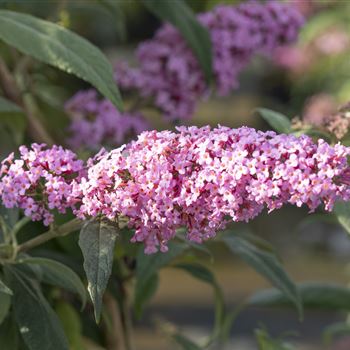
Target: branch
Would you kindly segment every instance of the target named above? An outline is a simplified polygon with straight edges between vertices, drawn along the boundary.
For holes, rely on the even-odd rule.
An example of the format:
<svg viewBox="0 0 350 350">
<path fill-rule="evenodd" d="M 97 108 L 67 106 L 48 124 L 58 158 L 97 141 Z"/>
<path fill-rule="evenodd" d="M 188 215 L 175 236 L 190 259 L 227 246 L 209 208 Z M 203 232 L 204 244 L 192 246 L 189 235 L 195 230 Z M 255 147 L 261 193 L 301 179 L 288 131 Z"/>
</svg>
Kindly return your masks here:
<svg viewBox="0 0 350 350">
<path fill-rule="evenodd" d="M 81 228 L 84 222 L 78 219 L 74 219 L 56 228 L 48 230 L 48 231 L 40 235 L 39 235 L 32 239 L 25 242 L 17 247 L 17 253 L 27 251 L 48 241 L 54 238 L 64 236 Z"/>
</svg>

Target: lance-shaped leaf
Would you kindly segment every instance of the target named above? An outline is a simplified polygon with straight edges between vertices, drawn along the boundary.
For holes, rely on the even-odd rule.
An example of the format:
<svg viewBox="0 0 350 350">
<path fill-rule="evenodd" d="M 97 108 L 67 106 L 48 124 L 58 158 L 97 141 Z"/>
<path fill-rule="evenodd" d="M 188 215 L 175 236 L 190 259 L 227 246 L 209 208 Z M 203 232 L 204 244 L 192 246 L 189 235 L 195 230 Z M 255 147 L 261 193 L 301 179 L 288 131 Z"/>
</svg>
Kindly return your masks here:
<svg viewBox="0 0 350 350">
<path fill-rule="evenodd" d="M 10 285 L 14 292 L 13 303 L 15 317 L 19 330 L 24 341 L 29 350 L 35 350 L 42 349 L 44 345 L 46 350 L 55 350 L 60 349 L 65 350 L 69 349 L 68 343 L 61 325 L 57 316 L 47 301 L 42 294 L 40 289 L 33 280 L 27 279 L 25 275 L 19 270 L 14 267 L 5 269 L 7 278 L 10 280 Z"/>
<path fill-rule="evenodd" d="M 145 304 L 155 292 L 158 284 L 157 273 L 160 269 L 168 264 L 174 259 L 182 254 L 188 247 L 185 243 L 169 242 L 168 247 L 168 251 L 165 253 L 160 252 L 148 255 L 144 253 L 142 246 L 137 256 L 136 279 L 135 293 L 134 298 L 134 304 L 136 308 L 136 315 L 141 316 L 143 308 Z"/>
<path fill-rule="evenodd" d="M 0 325 L 2 324 L 6 317 L 10 308 L 11 304 L 11 296 L 8 294 L 7 294 L 0 292 Z"/>
<path fill-rule="evenodd" d="M 183 0 L 173 1 L 175 0 L 141 0 L 144 4 L 151 12 L 162 20 L 169 22 L 175 26 L 180 31 L 184 38 L 195 54 L 200 64 L 208 82 L 212 80 L 212 48 L 210 36 L 208 30 L 199 23 L 191 9 L 186 4 Z"/>
<path fill-rule="evenodd" d="M 350 311 L 350 292 L 349 288 L 340 285 L 321 282 L 306 282 L 300 284 L 297 286 L 304 308 L 313 309 L 337 310 L 340 311 Z M 287 296 L 277 289 L 269 289 L 258 292 L 249 299 L 249 305 L 262 306 L 292 306 L 292 302 Z"/>
<path fill-rule="evenodd" d="M 47 283 L 51 285 L 60 287 L 70 291 L 79 295 L 82 303 L 82 307 L 84 308 L 86 301 L 86 292 L 85 288 L 78 275 L 72 270 L 68 267 L 61 263 L 51 259 L 35 257 L 29 257 L 27 258 L 22 258 L 17 262 L 21 264 L 32 265 L 38 265 L 40 268 L 40 276 L 38 276 L 41 282 Z"/>
<path fill-rule="evenodd" d="M 11 313 L 6 318 L 2 324 L 0 324 L 0 341 L 1 349 L 8 349 L 10 350 L 15 349 L 19 349 L 19 336 L 15 319 L 13 314 Z"/>
<path fill-rule="evenodd" d="M 84 258 L 84 270 L 85 270 L 88 282 L 88 290 L 95 309 L 95 317 L 96 321 L 99 321 L 102 308 L 102 298 L 112 271 L 114 250 L 116 239 L 119 233 L 119 230 L 116 225 L 105 219 L 98 218 L 87 221 L 82 228 L 79 237 L 79 245 L 82 251 Z"/>
<path fill-rule="evenodd" d="M 295 285 L 289 277 L 276 255 L 269 249 L 264 249 L 264 247 L 255 245 L 254 241 L 250 240 L 249 235 L 241 234 L 235 234 L 226 235 L 223 239 L 231 251 L 236 254 L 259 273 L 266 278 L 286 296 L 296 307 L 301 318 L 302 316 L 302 305 L 299 293 Z"/>
<path fill-rule="evenodd" d="M 0 279 L 0 292 L 4 294 L 11 295 L 9 296 L 13 295 L 13 293 L 9 287 Z"/>
<path fill-rule="evenodd" d="M 0 39 L 22 52 L 68 73 L 73 74 L 82 79 L 90 83 L 95 87 L 118 108 L 122 107 L 120 95 L 113 77 L 113 71 L 111 65 L 101 51 L 96 47 L 83 38 L 57 24 L 36 18 L 30 15 L 6 10 L 0 10 Z"/>
<path fill-rule="evenodd" d="M 16 144 L 22 143 L 24 131 L 26 126 L 26 120 L 22 110 L 15 104 L 1 96 L 0 97 L 0 123 L 2 123 L 10 128 L 15 140 Z"/>
<path fill-rule="evenodd" d="M 280 133 L 290 133 L 291 131 L 291 123 L 289 119 L 284 115 L 278 112 L 274 111 L 264 108 L 260 108 L 256 110 L 268 124 L 276 131 Z"/>
<path fill-rule="evenodd" d="M 333 211 L 338 221 L 346 231 L 349 235 L 350 233 L 350 202 L 338 201 L 335 205 Z"/>
</svg>

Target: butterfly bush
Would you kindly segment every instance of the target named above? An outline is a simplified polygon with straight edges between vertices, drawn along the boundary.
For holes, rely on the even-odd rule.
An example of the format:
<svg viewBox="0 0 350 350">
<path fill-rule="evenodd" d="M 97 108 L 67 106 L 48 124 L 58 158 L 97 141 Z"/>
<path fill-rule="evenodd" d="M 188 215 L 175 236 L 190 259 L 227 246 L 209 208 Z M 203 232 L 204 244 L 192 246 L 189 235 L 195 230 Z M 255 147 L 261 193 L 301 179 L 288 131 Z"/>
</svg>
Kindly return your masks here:
<svg viewBox="0 0 350 350">
<path fill-rule="evenodd" d="M 177 228 L 186 227 L 189 240 L 199 243 L 214 236 L 217 231 L 225 227 L 229 219 L 236 221 L 247 221 L 258 215 L 265 207 L 270 211 L 279 208 L 288 203 L 301 207 L 304 203 L 312 212 L 322 203 L 329 212 L 337 199 L 349 200 L 350 192 L 350 176 L 347 160 L 350 148 L 340 145 L 331 146 L 321 139 L 316 144 L 309 136 L 278 135 L 273 131 L 264 132 L 245 127 L 234 129 L 221 126 L 212 130 L 208 127 L 179 127 L 178 132 L 164 131 L 150 131 L 142 133 L 137 140 L 108 153 L 101 153 L 94 160 L 90 160 L 87 173 L 73 191 L 81 201 L 81 206 L 75 210 L 80 218 L 93 217 L 101 214 L 112 220 L 124 215 L 129 221 L 129 227 L 135 229 L 132 242 L 145 242 L 145 252 L 167 251 L 167 242 L 175 236 Z"/>
<path fill-rule="evenodd" d="M 202 25 L 208 29 L 211 39 L 213 51 L 213 66 L 215 87 L 219 95 L 225 96 L 229 94 L 231 90 L 238 87 L 238 75 L 247 65 L 255 53 L 271 53 L 275 48 L 294 41 L 303 22 L 302 16 L 295 7 L 275 1 L 271 1 L 265 4 L 256 2 L 243 3 L 237 6 L 227 5 L 221 5 L 206 13 L 200 14 L 198 18 Z M 165 24 L 158 30 L 153 38 L 140 44 L 136 53 L 139 68 L 131 68 L 125 63 L 116 64 L 115 77 L 120 87 L 124 89 L 136 89 L 139 94 L 146 98 L 152 98 L 155 105 L 169 120 L 188 119 L 193 115 L 198 100 L 208 95 L 209 88 L 199 64 L 191 49 L 176 28 L 169 24 Z"/>
<path fill-rule="evenodd" d="M 81 147 L 85 147 L 97 150 L 102 144 L 119 145 L 127 141 L 130 136 L 134 136 L 145 130 L 149 129 L 149 125 L 140 113 L 122 113 L 116 109 L 114 105 L 106 99 L 100 99 L 96 90 L 92 89 L 84 91 L 80 91 L 65 103 L 65 109 L 72 119 L 72 123 L 70 124 L 69 131 L 72 136 L 69 138 L 68 142 L 72 148 L 77 149 Z"/>
<path fill-rule="evenodd" d="M 66 209 L 74 207 L 77 201 L 76 197 L 72 196 L 73 183 L 79 180 L 83 170 L 83 161 L 77 159 L 76 155 L 71 150 L 66 150 L 59 146 L 54 146 L 49 149 L 45 149 L 45 145 L 33 144 L 29 149 L 25 146 L 20 146 L 20 159 L 14 159 L 14 153 L 12 153 L 5 159 L 1 162 L 0 175 L 0 197 L 5 207 L 10 208 L 18 207 L 24 209 L 24 214 L 29 217 L 34 221 L 43 220 L 46 226 L 54 221 L 53 209 L 61 213 L 65 213 Z"/>
</svg>

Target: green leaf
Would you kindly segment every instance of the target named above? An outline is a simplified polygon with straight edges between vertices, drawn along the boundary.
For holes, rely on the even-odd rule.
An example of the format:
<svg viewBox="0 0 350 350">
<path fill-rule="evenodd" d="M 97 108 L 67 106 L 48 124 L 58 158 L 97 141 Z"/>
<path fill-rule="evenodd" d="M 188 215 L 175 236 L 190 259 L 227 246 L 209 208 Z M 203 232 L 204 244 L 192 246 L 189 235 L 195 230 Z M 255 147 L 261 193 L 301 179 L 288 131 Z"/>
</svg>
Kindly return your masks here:
<svg viewBox="0 0 350 350">
<path fill-rule="evenodd" d="M 223 336 L 224 325 L 227 320 L 225 313 L 225 306 L 223 294 L 221 289 L 215 278 L 214 274 L 206 267 L 202 265 L 198 264 L 181 263 L 174 266 L 174 267 L 182 269 L 187 272 L 192 276 L 196 278 L 205 283 L 207 283 L 213 287 L 215 299 L 215 324 L 212 336 L 210 337 L 210 341 L 213 341 L 217 338 Z"/>
<path fill-rule="evenodd" d="M 0 326 L 0 341 L 1 349 L 8 350 L 15 350 L 19 349 L 18 342 L 19 344 L 19 336 L 15 320 L 13 315 L 11 313 L 4 321 Z"/>
<path fill-rule="evenodd" d="M 2 205 L 0 205 L 0 215 L 4 220 L 5 224 L 6 224 L 8 229 L 12 229 L 15 225 L 19 219 L 19 209 L 17 208 L 7 208 Z"/>
<path fill-rule="evenodd" d="M 72 306 L 66 302 L 61 301 L 56 305 L 55 310 L 62 323 L 64 331 L 67 336 L 70 347 L 70 350 L 85 350 L 85 347 L 83 343 L 82 332 L 82 326 L 81 321 L 79 315 L 73 306 Z"/>
<path fill-rule="evenodd" d="M 0 114 L 5 113 L 23 113 L 23 111 L 15 104 L 1 96 L 0 97 Z"/>
<path fill-rule="evenodd" d="M 142 0 L 143 4 L 155 15 L 162 20 L 169 22 L 173 25 L 180 31 L 187 43 L 191 48 L 196 56 L 201 66 L 208 83 L 212 80 L 212 48 L 210 36 L 208 30 L 199 23 L 191 9 L 186 4 L 183 0 L 173 1 L 175 0 Z"/>
<path fill-rule="evenodd" d="M 13 303 L 15 318 L 19 328 L 20 333 L 29 350 L 35 350 L 42 349 L 44 344 L 46 350 L 68 350 L 69 348 L 64 332 L 57 316 L 42 294 L 39 288 L 33 281 L 28 279 L 15 267 L 7 268 L 5 271 L 10 281 L 10 285 L 14 292 Z"/>
<path fill-rule="evenodd" d="M 341 323 L 336 323 L 331 325 L 327 327 L 326 328 L 323 333 L 323 340 L 326 346 L 330 346 L 332 342 L 335 337 L 339 337 L 347 335 L 350 335 L 350 326 L 349 324 L 344 322 L 339 322 Z"/>
<path fill-rule="evenodd" d="M 68 73 L 73 74 L 95 86 L 101 93 L 120 109 L 122 108 L 122 101 L 117 87 L 113 77 L 113 71 L 111 65 L 99 49 L 83 38 L 68 30 L 56 24 L 40 19 L 34 17 L 30 15 L 6 10 L 0 10 L 0 38 L 9 45 L 13 46 L 23 53 L 42 61 Z"/>
<path fill-rule="evenodd" d="M 13 293 L 9 287 L 0 279 L 0 292 L 4 294 L 6 294 L 12 296 L 13 294 Z"/>
<path fill-rule="evenodd" d="M 183 243 L 173 242 L 169 242 L 168 247 L 168 252 L 164 253 L 160 252 L 153 254 L 148 255 L 144 253 L 143 246 L 141 246 L 136 259 L 137 264 L 136 269 L 136 280 L 134 302 L 137 306 L 140 309 L 136 312 L 137 316 L 141 316 L 145 303 L 148 301 L 152 291 L 156 287 L 155 283 L 156 283 L 154 275 L 163 267 L 170 263 L 174 259 L 182 254 L 186 249 L 187 245 Z M 143 294 L 148 294 L 149 297 L 145 299 L 141 298 Z"/>
<path fill-rule="evenodd" d="M 265 329 L 258 329 L 256 330 L 255 331 L 255 335 L 258 343 L 259 349 L 260 350 L 296 350 L 293 346 L 287 343 L 286 343 L 281 339 L 272 339 Z"/>
<path fill-rule="evenodd" d="M 216 287 L 217 285 L 215 278 L 213 274 L 209 269 L 202 265 L 196 264 L 182 263 L 174 265 L 177 268 L 179 268 L 184 270 L 190 274 L 194 277 L 204 282 Z"/>
<path fill-rule="evenodd" d="M 172 335 L 172 338 L 176 344 L 180 345 L 182 350 L 201 350 L 201 347 L 200 347 L 195 343 L 194 342 L 183 335 L 179 333 L 176 333 Z"/>
<path fill-rule="evenodd" d="M 0 291 L 0 325 L 2 324 L 6 317 L 10 308 L 11 304 L 11 297 L 9 294 L 1 293 Z"/>
<path fill-rule="evenodd" d="M 10 128 L 13 135 L 15 141 L 17 145 L 21 144 L 23 140 L 23 137 L 26 126 L 26 119 L 24 115 L 22 110 L 15 104 L 1 96 L 0 97 L 0 123 L 6 125 Z"/>
<path fill-rule="evenodd" d="M 291 131 L 291 123 L 289 119 L 284 115 L 278 112 L 274 111 L 264 108 L 258 108 L 257 111 L 268 124 L 276 131 L 280 133 L 290 133 Z"/>
<path fill-rule="evenodd" d="M 285 295 L 287 299 L 291 301 L 296 307 L 301 318 L 302 316 L 302 303 L 297 289 L 295 285 L 289 277 L 278 258 L 274 253 L 261 247 L 255 245 L 249 240 L 249 236 L 246 237 L 244 234 L 241 235 L 237 234 L 226 235 L 223 239 L 231 251 L 236 254 L 259 273 L 266 278 Z"/>
<path fill-rule="evenodd" d="M 182 254 L 187 248 L 186 244 L 175 242 L 169 242 L 168 246 L 168 250 L 166 253 L 158 252 L 157 253 L 148 255 L 143 252 L 143 247 L 141 247 L 137 256 L 136 279 L 137 277 L 136 288 L 144 286 L 148 279 L 152 277 L 152 275 L 172 261 L 174 259 Z"/>
<path fill-rule="evenodd" d="M 84 270 L 85 270 L 88 282 L 88 290 L 92 301 L 94 305 L 95 315 L 96 321 L 99 321 L 102 308 L 102 298 L 112 271 L 115 242 L 119 234 L 119 230 L 116 225 L 105 219 L 92 219 L 85 223 L 81 230 L 79 238 L 79 245 L 82 251 L 84 258 Z"/>
<path fill-rule="evenodd" d="M 121 40 L 125 41 L 127 36 L 126 25 L 126 20 L 124 12 L 122 7 L 122 3 L 114 0 L 97 0 L 97 2 L 101 4 L 107 11 L 112 17 L 114 20 L 117 32 Z"/>
<path fill-rule="evenodd" d="M 134 300 L 134 311 L 137 318 L 140 319 L 142 315 L 145 306 L 154 295 L 157 290 L 159 283 L 159 279 L 158 274 L 155 273 L 146 281 L 142 289 L 138 287 L 135 291 Z"/>
<path fill-rule="evenodd" d="M 335 214 L 338 221 L 346 231 L 349 235 L 350 233 L 350 204 L 349 202 L 337 201 L 332 212 Z"/>
<path fill-rule="evenodd" d="M 21 264 L 32 265 L 39 265 L 41 269 L 41 273 L 40 280 L 45 283 L 46 283 L 63 288 L 79 295 L 82 303 L 82 308 L 84 308 L 86 303 L 87 296 L 86 295 L 86 290 L 78 275 L 75 272 L 65 265 L 61 263 L 51 259 L 35 257 L 35 258 L 30 257 L 28 258 L 22 258 L 17 262 Z"/>
<path fill-rule="evenodd" d="M 324 283 L 322 282 L 305 282 L 307 283 L 302 283 L 297 286 L 304 308 L 313 309 L 335 310 L 344 311 L 350 311 L 350 289 L 340 285 Z M 278 290 L 274 289 L 269 289 L 257 293 L 250 298 L 249 303 L 250 305 L 259 306 L 292 306 L 291 300 Z"/>
</svg>

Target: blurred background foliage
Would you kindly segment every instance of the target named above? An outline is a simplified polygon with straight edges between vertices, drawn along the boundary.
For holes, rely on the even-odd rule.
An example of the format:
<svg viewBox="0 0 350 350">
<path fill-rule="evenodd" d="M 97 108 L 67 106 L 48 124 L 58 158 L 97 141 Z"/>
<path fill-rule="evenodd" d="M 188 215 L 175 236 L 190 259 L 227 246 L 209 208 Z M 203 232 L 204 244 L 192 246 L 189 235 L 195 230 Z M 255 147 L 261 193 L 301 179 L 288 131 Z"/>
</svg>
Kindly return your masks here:
<svg viewBox="0 0 350 350">
<path fill-rule="evenodd" d="M 270 59 L 258 56 L 240 76 L 240 88 L 225 98 L 212 97 L 209 101 L 202 102 L 195 116 L 188 124 L 201 125 L 214 125 L 221 124 L 233 127 L 247 125 L 266 130 L 270 126 L 254 111 L 258 107 L 264 107 L 282 112 L 291 119 L 297 116 L 302 119 L 305 115 L 326 116 L 336 112 L 338 107 L 350 100 L 350 1 L 333 0 L 294 0 L 295 5 L 303 11 L 307 19 L 297 44 L 280 50 Z M 320 280 L 346 283 L 349 279 L 350 271 L 344 267 L 348 262 L 350 243 L 344 231 L 337 223 L 335 216 L 320 212 L 308 217 L 306 210 L 288 207 L 268 215 L 262 215 L 249 224 L 249 230 L 273 242 L 283 259 L 291 276 L 297 281 Z M 96 0 L 52 1 L 0 0 L 0 7 L 30 14 L 55 21 L 84 37 L 102 49 L 111 61 L 122 59 L 132 60 L 135 47 L 140 41 L 151 37 L 161 22 L 135 0 Z M 164 334 L 168 333 L 177 336 L 164 320 L 180 325 L 184 333 L 195 339 L 201 339 L 211 326 L 213 306 L 211 289 L 183 274 L 178 269 L 166 268 L 160 274 L 159 288 L 148 309 L 143 320 L 136 323 L 136 348 L 142 350 L 169 349 Z M 255 328 L 260 350 L 277 349 L 291 349 L 290 344 L 270 338 L 270 332 L 276 339 L 288 329 L 297 330 L 297 335 L 287 336 L 300 349 L 322 349 L 322 333 L 327 326 L 344 319 L 343 313 L 324 311 L 307 311 L 303 323 L 299 323 L 296 313 L 283 309 L 269 309 L 253 307 L 244 311 L 239 315 L 232 332 L 233 340 L 228 349 L 256 349 L 256 343 L 251 333 Z M 87 88 L 89 84 L 38 62 L 31 62 L 31 80 L 25 83 L 30 85 L 40 108 L 42 120 L 54 137 L 63 143 L 66 136 L 69 120 L 63 109 L 64 102 L 77 90 Z M 244 297 L 267 285 L 264 280 L 238 260 L 234 261 L 220 244 L 211 241 L 212 260 L 203 251 L 201 260 L 215 271 L 218 281 L 231 308 L 236 307 Z M 79 320 L 76 309 L 51 290 L 51 296 L 74 350 L 82 349 L 87 346 L 80 338 L 74 338 L 80 328 L 98 343 L 100 335 L 96 330 L 87 309 L 83 326 Z M 26 125 L 17 108 L 9 108 L 1 121 L 0 140 L 1 158 L 23 141 L 21 131 Z M 73 235 L 50 243 L 53 250 L 50 254 L 81 273 L 81 255 Z M 205 11 L 221 3 L 240 3 L 233 0 L 187 0 L 188 5 L 196 12 Z M 342 326 L 333 331 L 341 336 L 331 349 L 350 349 L 349 328 Z M 145 112 L 154 127 L 159 129 L 170 128 L 153 110 Z M 0 42 L 0 55 L 11 63 L 17 52 Z M 38 223 L 31 223 L 26 231 L 21 233 L 23 238 L 33 229 L 42 229 Z M 162 332 L 155 331 L 154 324 L 161 323 L 165 328 Z M 100 349 L 95 345 L 89 344 L 90 349 Z M 69 254 L 73 259 L 65 260 L 65 254 Z M 241 225 L 233 225 L 235 229 L 240 229 Z"/>
</svg>

